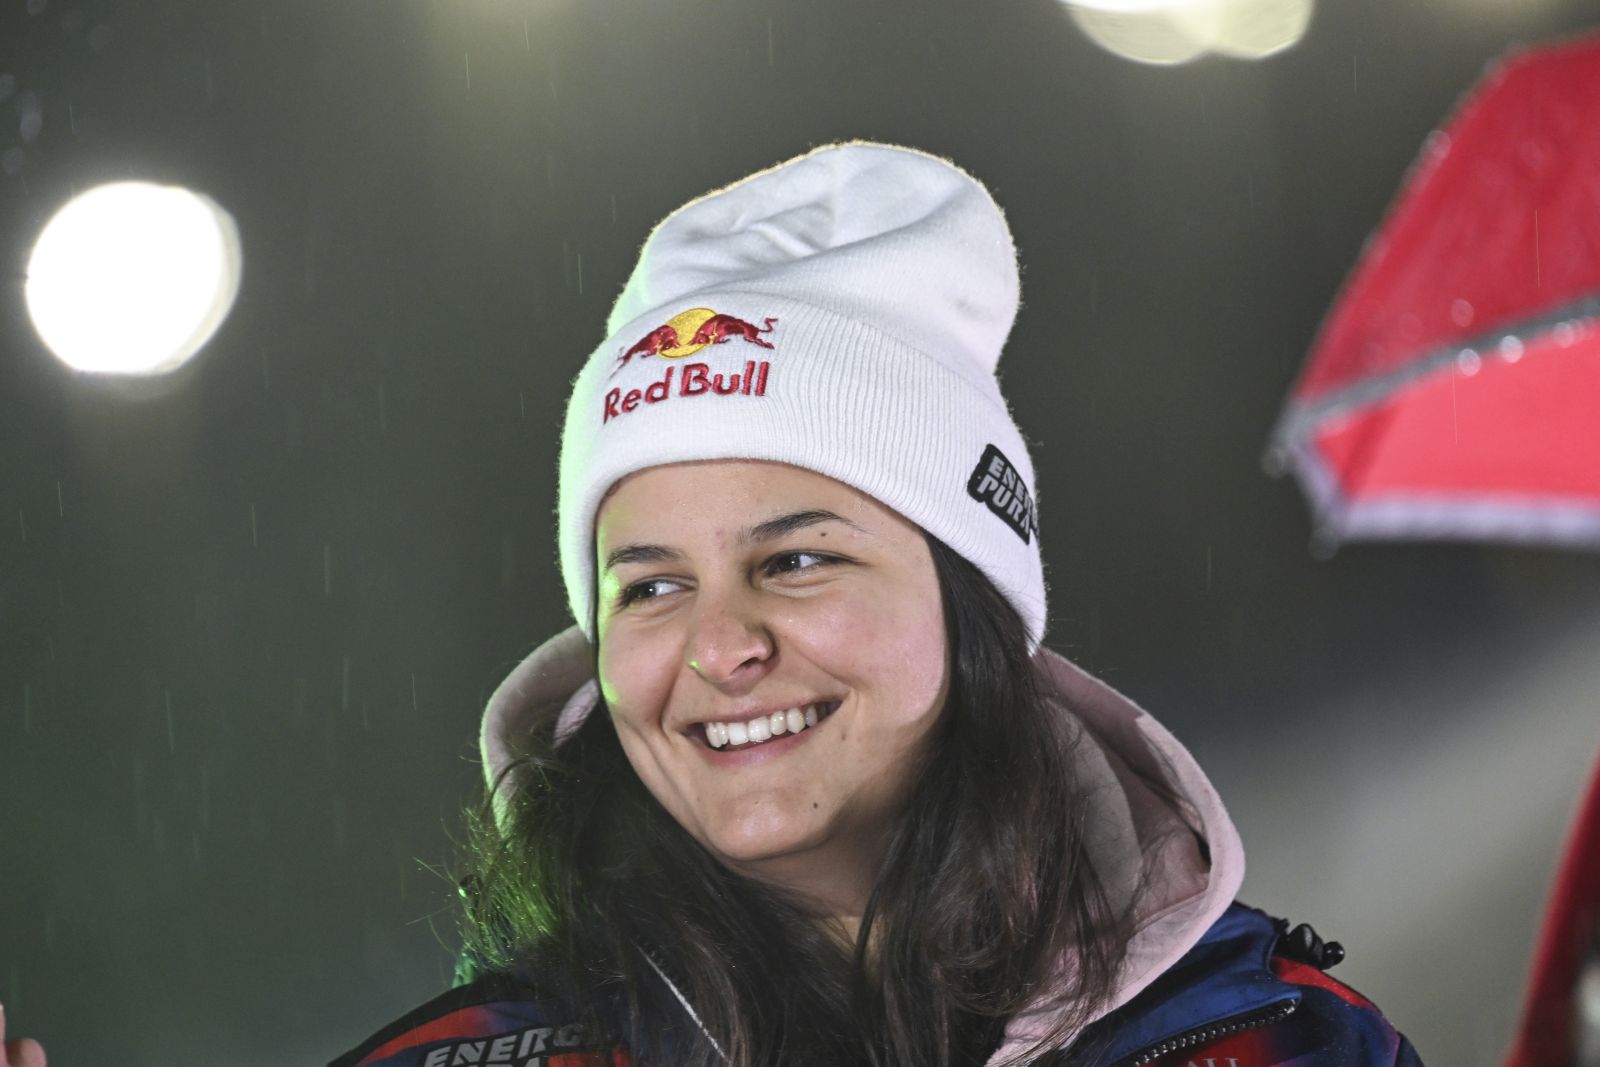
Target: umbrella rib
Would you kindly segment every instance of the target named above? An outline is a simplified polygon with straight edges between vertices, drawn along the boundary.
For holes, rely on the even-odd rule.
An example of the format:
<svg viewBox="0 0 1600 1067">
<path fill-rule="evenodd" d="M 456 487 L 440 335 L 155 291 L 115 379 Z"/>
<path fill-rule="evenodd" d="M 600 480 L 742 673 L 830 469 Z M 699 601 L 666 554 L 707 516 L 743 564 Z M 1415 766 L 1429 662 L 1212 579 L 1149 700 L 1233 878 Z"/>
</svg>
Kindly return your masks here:
<svg viewBox="0 0 1600 1067">
<path fill-rule="evenodd" d="M 1295 445 L 1310 438 L 1318 426 L 1331 417 L 1345 414 L 1378 402 L 1399 389 L 1427 377 L 1471 352 L 1474 356 L 1504 346 L 1508 340 L 1526 342 L 1565 327 L 1576 328 L 1582 321 L 1600 319 L 1600 294 L 1595 294 L 1537 315 L 1437 347 L 1402 367 L 1352 383 L 1313 401 L 1295 403 L 1284 412 L 1271 434 L 1264 464 L 1271 475 L 1279 475 L 1287 471 Z"/>
</svg>

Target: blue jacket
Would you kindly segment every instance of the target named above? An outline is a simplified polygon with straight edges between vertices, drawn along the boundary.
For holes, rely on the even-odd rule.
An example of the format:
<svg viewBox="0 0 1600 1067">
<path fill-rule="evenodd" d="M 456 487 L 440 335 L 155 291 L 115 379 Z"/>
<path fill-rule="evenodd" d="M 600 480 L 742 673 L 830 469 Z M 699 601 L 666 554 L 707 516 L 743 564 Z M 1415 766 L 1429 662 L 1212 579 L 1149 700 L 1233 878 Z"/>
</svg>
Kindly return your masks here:
<svg viewBox="0 0 1600 1067">
<path fill-rule="evenodd" d="M 1331 954 L 1311 935 L 1287 937 L 1288 924 L 1236 902 L 1185 956 L 1129 1002 L 1103 1018 L 1065 1049 L 1035 1061 L 1039 1067 L 1422 1067 L 1416 1052 L 1369 1000 L 1323 973 Z M 333 1062 L 329 1067 L 625 1067 L 632 1062 L 626 1051 L 595 1046 L 579 1028 L 526 987 L 502 976 L 485 976 L 461 985 L 411 1012 Z"/>
</svg>

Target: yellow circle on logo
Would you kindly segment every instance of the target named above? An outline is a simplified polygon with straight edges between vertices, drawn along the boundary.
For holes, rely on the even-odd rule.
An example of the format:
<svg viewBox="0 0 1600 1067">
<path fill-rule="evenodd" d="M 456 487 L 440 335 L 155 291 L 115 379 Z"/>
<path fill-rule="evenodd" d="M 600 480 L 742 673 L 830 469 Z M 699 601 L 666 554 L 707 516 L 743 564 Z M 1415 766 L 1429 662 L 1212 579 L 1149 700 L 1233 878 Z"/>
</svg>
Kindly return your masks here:
<svg viewBox="0 0 1600 1067">
<path fill-rule="evenodd" d="M 718 313 L 708 308 L 695 308 L 680 313 L 668 320 L 667 324 L 673 328 L 681 342 L 693 338 L 705 322 Z M 682 358 L 708 346 L 704 343 L 696 344 L 683 343 L 677 346 L 661 350 L 658 355 L 668 359 Z"/>
</svg>

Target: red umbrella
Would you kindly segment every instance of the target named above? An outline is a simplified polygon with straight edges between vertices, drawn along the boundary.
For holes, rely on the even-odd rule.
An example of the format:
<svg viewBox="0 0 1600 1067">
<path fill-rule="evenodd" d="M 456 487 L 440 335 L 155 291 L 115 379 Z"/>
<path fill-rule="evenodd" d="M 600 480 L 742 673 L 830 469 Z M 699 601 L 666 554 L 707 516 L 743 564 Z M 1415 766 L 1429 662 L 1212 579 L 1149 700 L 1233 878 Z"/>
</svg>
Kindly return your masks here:
<svg viewBox="0 0 1600 1067">
<path fill-rule="evenodd" d="M 1578 1067 L 1577 1047 L 1596 1048 L 1598 1035 L 1581 1031 L 1595 1024 L 1580 1017 L 1577 988 L 1581 969 L 1598 965 L 1594 954 L 1600 947 L 1600 761 L 1597 765 L 1585 798 L 1578 808 L 1544 918 L 1532 970 L 1523 1018 L 1505 1067 Z"/>
<path fill-rule="evenodd" d="M 1443 129 L 1434 133 L 1326 319 L 1268 446 L 1269 470 L 1294 470 L 1315 511 L 1316 541 L 1324 549 L 1354 538 L 1476 538 L 1600 547 L 1600 35 L 1516 53 L 1493 66 Z M 1576 1012 L 1580 971 L 1600 963 L 1600 767 L 1575 822 L 1544 920 L 1523 1019 L 1506 1067 L 1570 1067 L 1578 1048 L 1595 1042 Z"/>
<path fill-rule="evenodd" d="M 1369 241 L 1321 331 L 1270 441 L 1268 470 L 1294 469 L 1315 511 L 1316 541 L 1327 548 L 1353 538 L 1471 538 L 1600 546 L 1600 35 L 1514 53 L 1495 64 L 1443 128 L 1432 134 L 1378 232 Z"/>
</svg>

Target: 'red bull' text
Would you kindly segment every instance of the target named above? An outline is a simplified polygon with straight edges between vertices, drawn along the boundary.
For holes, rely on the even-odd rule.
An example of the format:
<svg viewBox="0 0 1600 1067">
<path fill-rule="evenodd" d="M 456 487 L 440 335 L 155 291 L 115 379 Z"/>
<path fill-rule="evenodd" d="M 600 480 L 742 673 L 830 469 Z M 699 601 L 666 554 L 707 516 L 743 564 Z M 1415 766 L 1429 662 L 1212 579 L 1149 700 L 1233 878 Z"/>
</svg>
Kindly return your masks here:
<svg viewBox="0 0 1600 1067">
<path fill-rule="evenodd" d="M 729 395 L 764 396 L 770 367 L 769 361 L 746 361 L 741 372 L 730 374 L 712 371 L 709 363 L 693 362 L 682 365 L 674 391 L 674 376 L 680 369 L 677 365 L 668 365 L 662 378 L 646 387 L 626 390 L 614 388 L 605 393 L 602 423 L 633 411 L 641 404 L 653 404 L 667 401 L 674 396 Z"/>
</svg>

